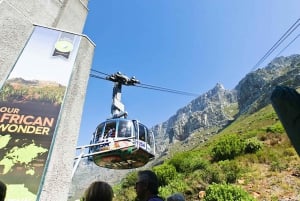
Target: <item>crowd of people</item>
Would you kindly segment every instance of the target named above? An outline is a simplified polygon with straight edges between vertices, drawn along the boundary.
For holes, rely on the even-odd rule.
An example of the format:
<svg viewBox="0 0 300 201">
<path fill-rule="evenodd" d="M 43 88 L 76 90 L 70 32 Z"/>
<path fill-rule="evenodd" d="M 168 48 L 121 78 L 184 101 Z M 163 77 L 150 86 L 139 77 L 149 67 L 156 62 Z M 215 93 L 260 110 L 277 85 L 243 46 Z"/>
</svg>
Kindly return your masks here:
<svg viewBox="0 0 300 201">
<path fill-rule="evenodd" d="M 164 201 L 163 197 L 158 196 L 158 191 L 159 185 L 157 175 L 153 171 L 149 170 L 143 170 L 138 172 L 138 176 L 137 180 L 135 184 L 136 196 L 136 201 Z M 107 182 L 101 181 L 96 181 L 92 183 L 86 190 L 83 197 L 82 196 L 81 201 L 113 201 L 114 193 L 112 187 Z M 169 196 L 165 201 L 185 201 L 184 196 L 180 193 L 176 193 Z M 7 189 L 6 184 L 0 181 L 0 201 L 4 201 L 5 199 Z"/>
<path fill-rule="evenodd" d="M 164 199 L 158 195 L 158 191 L 159 185 L 157 176 L 153 171 L 149 170 L 143 170 L 138 172 L 138 176 L 137 180 L 135 184 L 136 196 L 136 201 L 164 201 Z M 103 181 L 97 181 L 95 182 L 94 182 L 87 188 L 83 197 L 81 200 L 84 201 L 112 201 L 114 195 L 112 187 L 107 183 Z M 184 195 L 180 193 L 176 193 L 171 195 L 165 200 L 168 201 L 185 201 Z"/>
</svg>

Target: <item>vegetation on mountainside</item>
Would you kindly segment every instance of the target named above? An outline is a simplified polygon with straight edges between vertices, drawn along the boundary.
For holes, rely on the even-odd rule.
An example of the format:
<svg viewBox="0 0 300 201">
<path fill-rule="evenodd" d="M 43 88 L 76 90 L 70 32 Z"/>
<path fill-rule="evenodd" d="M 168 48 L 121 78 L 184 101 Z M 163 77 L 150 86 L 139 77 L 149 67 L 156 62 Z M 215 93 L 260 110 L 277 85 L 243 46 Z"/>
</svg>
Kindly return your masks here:
<svg viewBox="0 0 300 201">
<path fill-rule="evenodd" d="M 34 84 L 30 83 L 30 81 L 24 81 L 21 83 L 19 83 L 11 81 L 11 83 L 6 83 L 3 87 L 0 94 L 0 101 L 15 102 L 23 102 L 27 101 L 36 102 L 40 102 L 52 104 L 57 105 L 61 105 L 62 103 L 66 87 L 56 83 L 38 82 Z"/>
<path fill-rule="evenodd" d="M 225 200 L 281 200 L 290 198 L 296 199 L 300 190 L 300 161 L 299 157 L 292 146 L 278 118 L 271 105 L 268 106 L 255 113 L 242 115 L 230 125 L 204 143 L 188 151 L 173 153 L 171 158 L 165 160 L 163 164 L 153 167 L 153 170 L 157 173 L 160 183 L 160 196 L 165 197 L 176 192 L 181 192 L 185 194 L 187 200 L 198 200 L 211 201 L 216 200 L 220 201 Z M 134 187 L 137 175 L 136 172 L 131 172 L 114 190 L 118 196 L 113 200 L 122 201 L 134 200 L 135 196 Z M 207 194 L 202 198 L 198 198 L 202 196 L 204 191 Z"/>
</svg>

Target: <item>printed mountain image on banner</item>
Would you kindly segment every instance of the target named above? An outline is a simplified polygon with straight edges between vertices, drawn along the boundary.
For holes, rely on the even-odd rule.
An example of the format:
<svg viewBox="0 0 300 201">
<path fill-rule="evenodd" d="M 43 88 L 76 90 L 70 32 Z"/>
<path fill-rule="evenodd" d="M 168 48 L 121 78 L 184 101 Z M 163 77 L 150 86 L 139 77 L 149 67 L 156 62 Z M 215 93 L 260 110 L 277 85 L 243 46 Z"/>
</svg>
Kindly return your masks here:
<svg viewBox="0 0 300 201">
<path fill-rule="evenodd" d="M 36 200 L 47 162 L 51 155 L 50 151 L 55 134 L 55 130 L 70 78 L 80 42 L 81 36 L 68 33 L 43 27 L 36 26 L 28 42 L 22 52 L 9 76 L 2 87 L 0 93 L 0 172 L 1 180 L 7 184 L 7 192 L 6 199 L 17 201 L 25 200 L 32 201 Z"/>
</svg>

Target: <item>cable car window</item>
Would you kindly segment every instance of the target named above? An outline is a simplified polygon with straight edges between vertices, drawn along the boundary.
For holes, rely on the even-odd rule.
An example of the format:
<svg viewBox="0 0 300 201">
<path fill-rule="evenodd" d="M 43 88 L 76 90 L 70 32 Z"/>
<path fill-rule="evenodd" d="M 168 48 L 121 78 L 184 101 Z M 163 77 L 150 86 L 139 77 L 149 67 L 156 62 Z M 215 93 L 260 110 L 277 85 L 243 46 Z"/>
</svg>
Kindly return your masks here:
<svg viewBox="0 0 300 201">
<path fill-rule="evenodd" d="M 131 121 L 120 121 L 118 127 L 118 137 L 131 137 L 132 125 Z"/>
<path fill-rule="evenodd" d="M 147 135 L 145 128 L 142 124 L 139 124 L 139 139 L 143 141 L 145 141 L 146 133 Z"/>
<path fill-rule="evenodd" d="M 100 139 L 101 138 L 104 125 L 103 123 L 101 124 L 97 127 L 96 133 L 96 137 L 94 143 L 97 143 Z"/>
<path fill-rule="evenodd" d="M 116 127 L 116 122 L 107 122 L 105 126 L 104 137 L 104 138 L 108 138 L 109 137 L 113 138 L 115 137 Z"/>
</svg>

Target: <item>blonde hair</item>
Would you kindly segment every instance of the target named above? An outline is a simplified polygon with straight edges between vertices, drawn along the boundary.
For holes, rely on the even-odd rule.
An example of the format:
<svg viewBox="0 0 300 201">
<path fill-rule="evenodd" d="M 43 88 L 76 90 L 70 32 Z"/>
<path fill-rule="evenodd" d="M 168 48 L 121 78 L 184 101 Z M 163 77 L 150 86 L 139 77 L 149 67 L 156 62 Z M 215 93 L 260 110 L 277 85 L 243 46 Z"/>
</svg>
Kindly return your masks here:
<svg viewBox="0 0 300 201">
<path fill-rule="evenodd" d="M 107 183 L 102 181 L 96 181 L 91 184 L 85 192 L 84 197 L 84 201 L 112 201 L 113 197 L 113 190 L 111 186 Z"/>
</svg>

